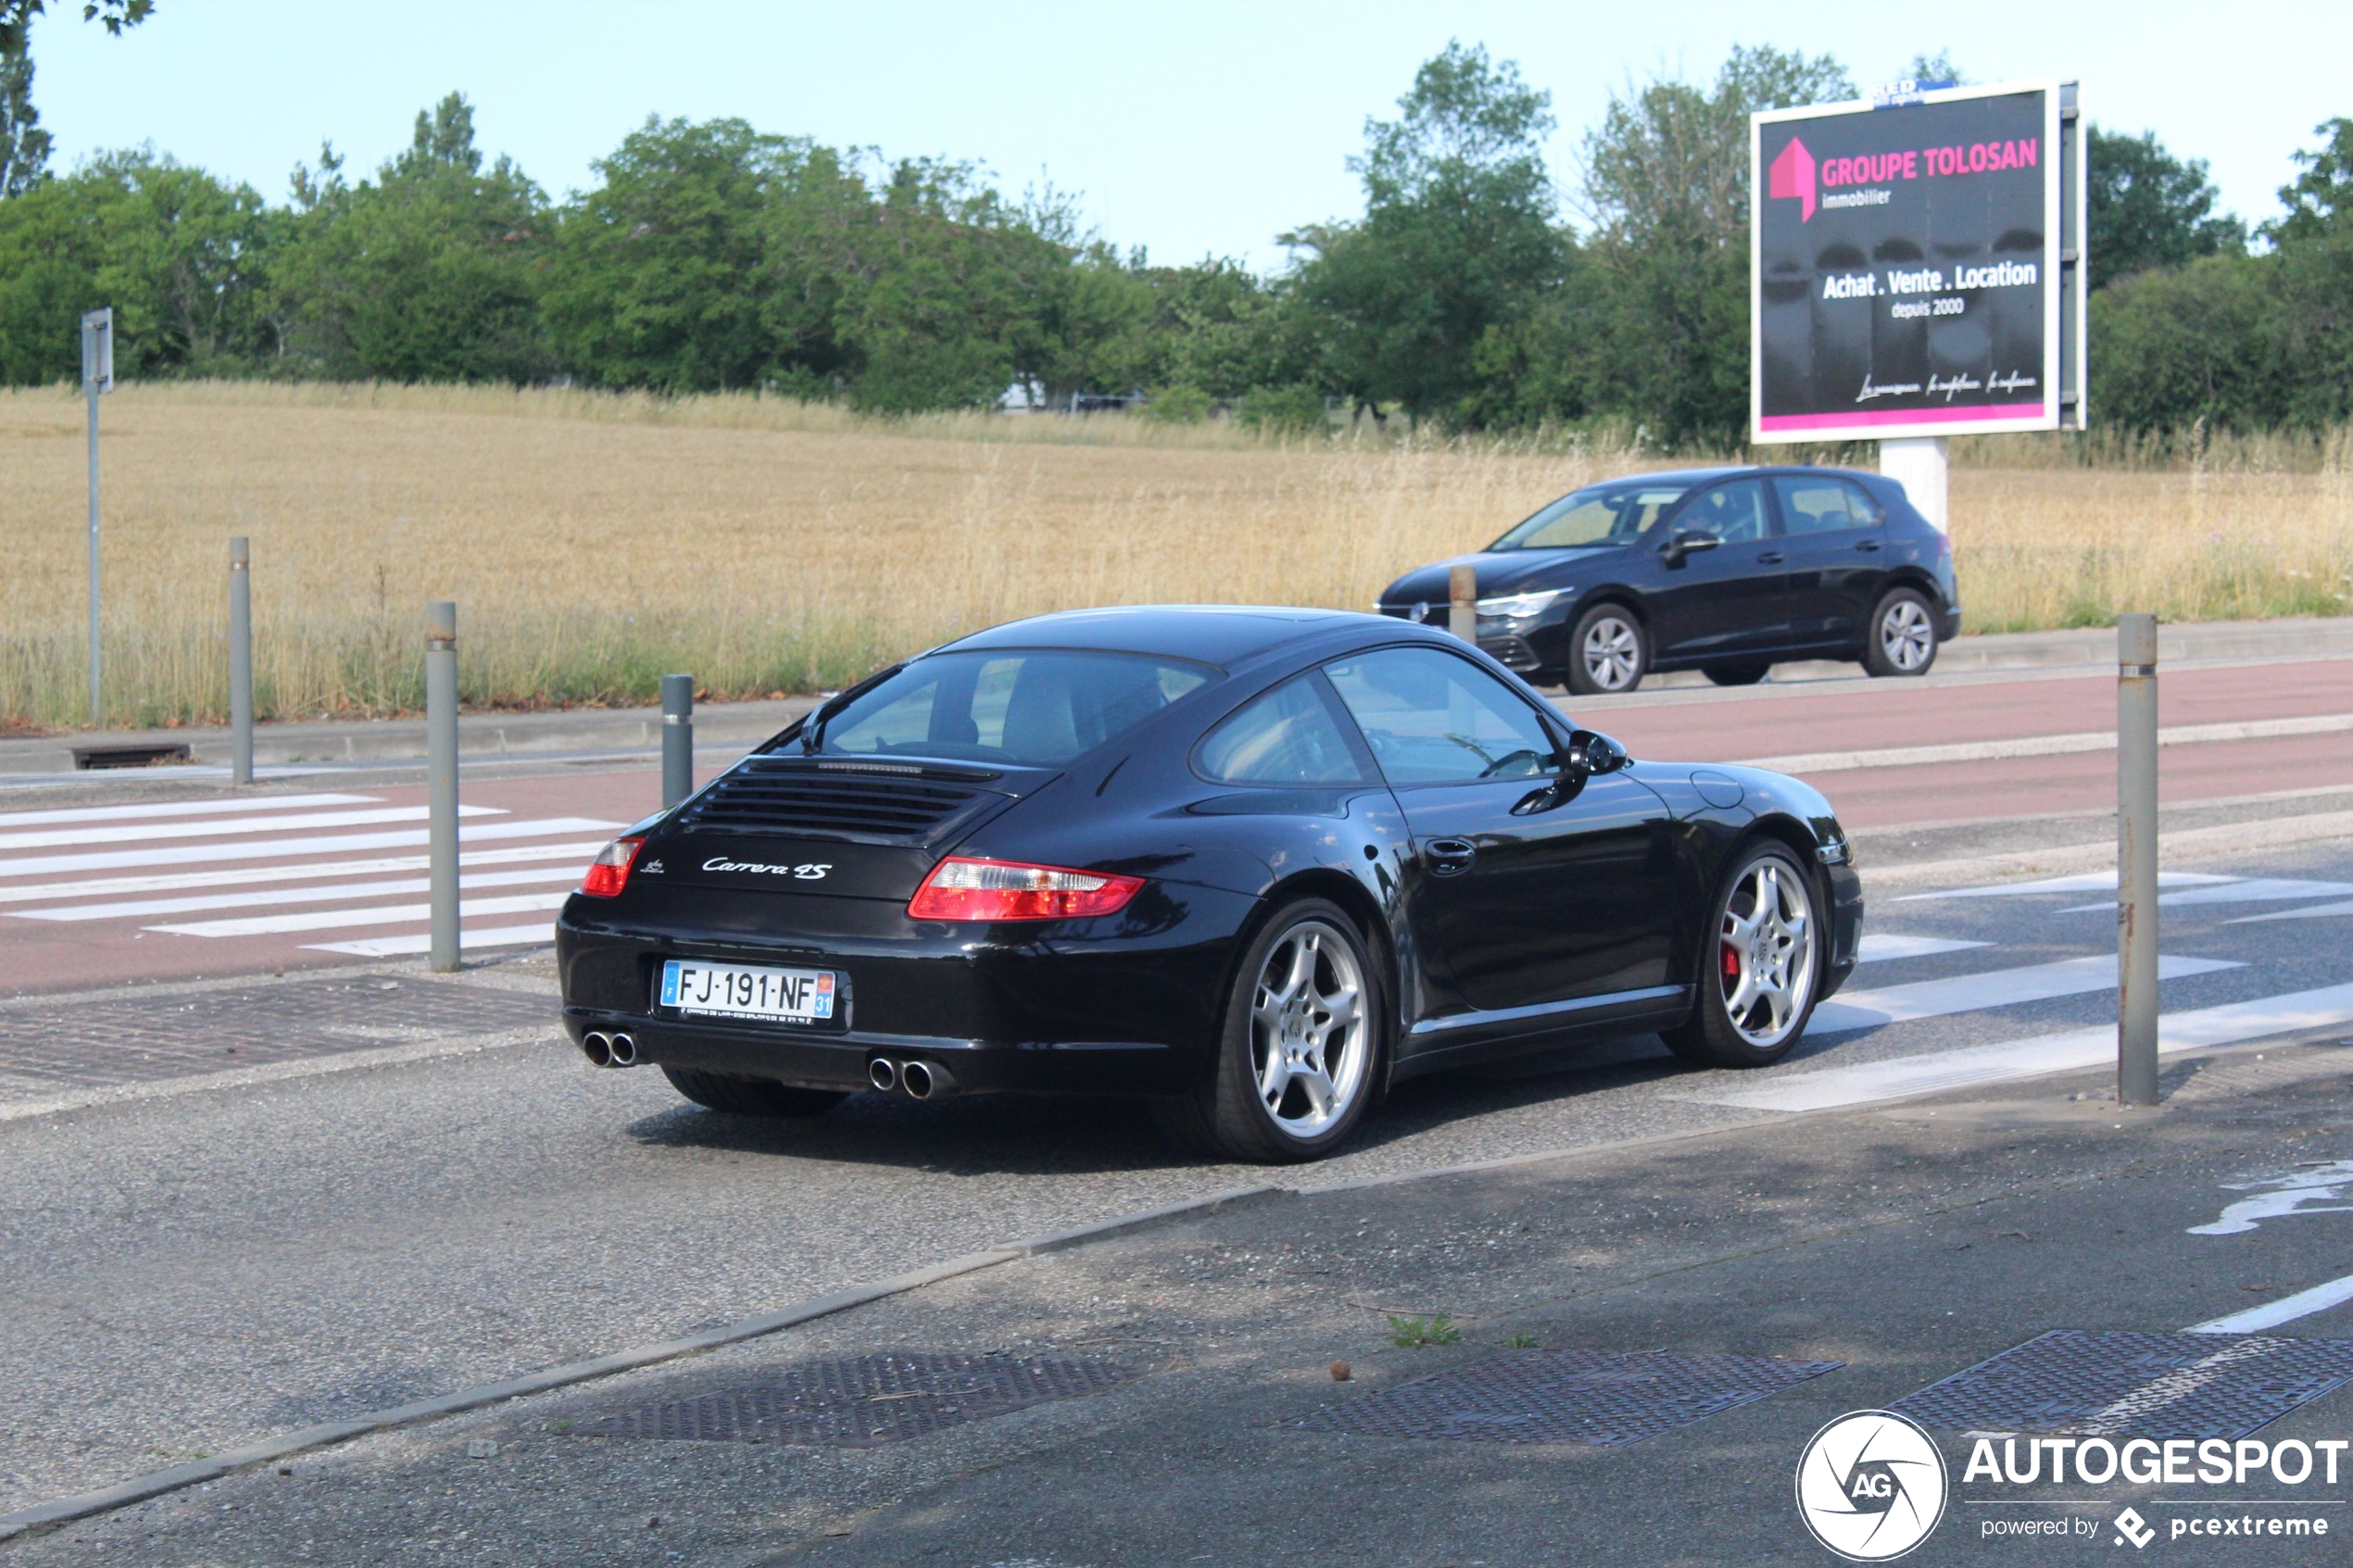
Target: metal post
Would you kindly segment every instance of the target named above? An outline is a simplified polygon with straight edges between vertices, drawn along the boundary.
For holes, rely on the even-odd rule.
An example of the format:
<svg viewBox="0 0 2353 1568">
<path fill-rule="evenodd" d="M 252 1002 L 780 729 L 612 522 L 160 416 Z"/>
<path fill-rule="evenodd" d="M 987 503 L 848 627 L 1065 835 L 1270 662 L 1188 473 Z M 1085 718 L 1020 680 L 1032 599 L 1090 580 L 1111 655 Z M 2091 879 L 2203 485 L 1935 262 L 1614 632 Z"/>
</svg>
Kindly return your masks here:
<svg viewBox="0 0 2353 1568">
<path fill-rule="evenodd" d="M 1476 646 L 1477 640 L 1477 583 L 1475 567 L 1458 564 L 1450 570 L 1450 606 L 1448 629 L 1451 633 Z"/>
<path fill-rule="evenodd" d="M 693 677 L 686 674 L 663 675 L 661 684 L 662 714 L 662 802 L 664 810 L 675 807 L 693 792 Z"/>
<path fill-rule="evenodd" d="M 435 972 L 454 972 L 459 965 L 458 707 L 457 608 L 453 602 L 438 601 L 427 606 L 426 688 L 428 758 L 430 967 Z"/>
<path fill-rule="evenodd" d="M 87 427 L 88 679 L 91 722 L 94 728 L 102 723 L 100 555 L 100 506 L 98 402 L 100 388 L 94 374 L 85 373 L 84 387 L 87 408 Z"/>
<path fill-rule="evenodd" d="M 233 536 L 230 541 L 229 595 L 229 665 L 232 783 L 243 786 L 253 783 L 253 727 L 254 721 L 251 645 L 249 540 L 245 536 Z"/>
<path fill-rule="evenodd" d="M 2129 1107 L 2158 1104 L 2158 640 L 2156 617 L 2134 612 L 2118 617 L 2119 696 L 2118 718 L 2119 786 L 2119 1103 Z"/>
</svg>

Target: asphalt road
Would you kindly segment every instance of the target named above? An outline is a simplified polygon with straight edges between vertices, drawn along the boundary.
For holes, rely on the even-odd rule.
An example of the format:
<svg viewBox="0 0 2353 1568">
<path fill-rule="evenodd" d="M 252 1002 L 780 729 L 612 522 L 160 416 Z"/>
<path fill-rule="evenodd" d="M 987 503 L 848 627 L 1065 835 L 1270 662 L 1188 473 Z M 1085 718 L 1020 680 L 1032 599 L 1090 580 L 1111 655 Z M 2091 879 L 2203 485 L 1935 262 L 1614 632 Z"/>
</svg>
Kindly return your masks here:
<svg viewBox="0 0 2353 1568">
<path fill-rule="evenodd" d="M 241 797 L 216 783 L 171 781 L 166 772 L 11 788 L 0 807 L 0 996 L 332 966 L 423 950 L 423 791 L 412 768 L 331 768 Z M 1921 681 L 1833 680 L 1724 691 L 1668 691 L 1566 704 L 1583 722 L 1614 733 L 1640 757 L 1714 761 L 1846 754 L 1837 767 L 1795 770 L 1830 794 L 1850 831 L 2107 810 L 2114 800 L 2115 755 L 2104 749 L 1882 765 L 1909 747 L 2035 743 L 2114 730 L 2112 678 L 2032 672 L 1934 675 Z M 470 767 L 464 789 L 464 925 L 469 948 L 486 954 L 537 941 L 597 844 L 659 805 L 659 773 L 646 767 L 510 759 Z M 2353 785 L 2353 660 L 2183 668 L 2161 678 L 2160 724 L 2195 736 L 2219 724 L 2346 722 L 2344 729 L 2168 745 L 2160 754 L 2160 796 L 2171 805 Z"/>
<path fill-rule="evenodd" d="M 1175 1159 L 1128 1108 L 981 1099 L 926 1105 L 862 1097 L 818 1123 L 771 1125 L 686 1108 L 653 1073 L 595 1073 L 546 1032 L 413 1040 L 414 1060 L 157 1097 L 153 1084 L 75 1111 L 12 1118 L 0 1098 L 0 1254 L 10 1261 L 0 1299 L 0 1512 L 307 1424 L 686 1332 L 1007 1240 L 1264 1180 L 1264 1173 Z M 1798 1058 L 1764 1074 L 1694 1074 L 1664 1059 L 1655 1039 L 1410 1085 L 1357 1145 L 1317 1173 L 1333 1181 L 1772 1119 L 1779 1111 L 1730 1101 L 1777 1085 L 1818 1099 L 1865 1068 L 1951 1062 L 1953 1051 L 2037 1041 L 2031 1054 L 2109 1027 L 2113 919 L 2095 887 L 1878 903 L 1871 930 L 1914 942 L 1868 964 Z M 2353 971 L 2343 938 L 2353 911 L 2353 847 L 2235 857 L 2208 868 L 2166 914 L 2167 1012 L 2201 1018 L 2239 1004 L 2261 1018 L 2284 996 L 2299 1027 L 2334 1019 L 2353 1030 Z M 526 956 L 472 976 L 470 984 L 524 992 L 546 982 Z M 157 1005 L 185 1008 L 193 992 L 163 992 Z"/>
</svg>

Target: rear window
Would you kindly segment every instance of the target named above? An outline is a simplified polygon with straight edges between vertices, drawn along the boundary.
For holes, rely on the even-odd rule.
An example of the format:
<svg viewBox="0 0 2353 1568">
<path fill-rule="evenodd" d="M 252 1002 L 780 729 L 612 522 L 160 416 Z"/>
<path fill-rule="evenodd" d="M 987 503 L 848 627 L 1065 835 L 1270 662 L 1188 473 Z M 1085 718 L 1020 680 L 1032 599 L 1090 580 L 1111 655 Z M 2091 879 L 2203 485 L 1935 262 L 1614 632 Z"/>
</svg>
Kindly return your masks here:
<svg viewBox="0 0 2353 1568">
<path fill-rule="evenodd" d="M 918 660 L 857 698 L 826 721 L 819 750 L 828 756 L 912 756 L 1013 766 L 1057 766 L 1140 724 L 1183 696 L 1209 683 L 1218 673 L 1208 667 L 1139 655 L 1073 650 L 1009 650 L 934 655 Z"/>
<path fill-rule="evenodd" d="M 1244 707 L 1211 732 L 1196 751 L 1195 765 L 1203 777 L 1218 783 L 1288 785 L 1345 784 L 1366 781 L 1343 729 L 1313 676 L 1293 679 Z"/>
<path fill-rule="evenodd" d="M 1832 476 L 1780 477 L 1773 481 L 1780 505 L 1784 532 L 1792 534 L 1842 531 L 1876 526 L 1881 520 L 1878 507 L 1856 485 Z"/>
</svg>

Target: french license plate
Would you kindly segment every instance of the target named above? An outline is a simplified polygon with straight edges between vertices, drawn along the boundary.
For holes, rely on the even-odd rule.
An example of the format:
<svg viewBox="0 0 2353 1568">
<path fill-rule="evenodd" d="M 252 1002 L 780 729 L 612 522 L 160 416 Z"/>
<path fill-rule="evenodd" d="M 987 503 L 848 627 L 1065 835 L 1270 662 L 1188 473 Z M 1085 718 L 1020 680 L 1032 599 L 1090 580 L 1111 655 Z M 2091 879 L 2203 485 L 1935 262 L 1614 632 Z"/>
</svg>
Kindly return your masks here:
<svg viewBox="0 0 2353 1568">
<path fill-rule="evenodd" d="M 659 1005 L 687 1014 L 749 1018 L 807 1023 L 834 1018 L 837 975 L 833 972 L 666 960 L 661 976 Z"/>
</svg>

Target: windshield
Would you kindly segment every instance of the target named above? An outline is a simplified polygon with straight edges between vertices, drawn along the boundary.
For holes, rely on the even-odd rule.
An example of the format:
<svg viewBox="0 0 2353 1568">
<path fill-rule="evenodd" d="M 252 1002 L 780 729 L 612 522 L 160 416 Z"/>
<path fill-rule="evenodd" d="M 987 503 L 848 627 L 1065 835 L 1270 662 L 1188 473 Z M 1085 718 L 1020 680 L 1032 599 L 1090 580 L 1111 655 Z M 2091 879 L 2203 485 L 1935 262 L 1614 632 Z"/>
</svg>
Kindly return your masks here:
<svg viewBox="0 0 2353 1568">
<path fill-rule="evenodd" d="M 1664 510 L 1689 491 L 1690 484 L 1669 482 L 1632 482 L 1621 481 L 1582 488 L 1541 508 L 1489 546 L 1491 550 L 1560 548 L 1630 543 Z"/>
<path fill-rule="evenodd" d="M 914 661 L 826 720 L 819 751 L 827 756 L 908 755 L 1013 766 L 1058 766 L 1132 728 L 1215 676 L 1209 667 L 1131 654 L 1066 650 L 1006 650 L 938 654 Z"/>
</svg>

